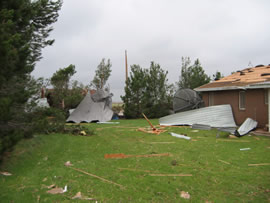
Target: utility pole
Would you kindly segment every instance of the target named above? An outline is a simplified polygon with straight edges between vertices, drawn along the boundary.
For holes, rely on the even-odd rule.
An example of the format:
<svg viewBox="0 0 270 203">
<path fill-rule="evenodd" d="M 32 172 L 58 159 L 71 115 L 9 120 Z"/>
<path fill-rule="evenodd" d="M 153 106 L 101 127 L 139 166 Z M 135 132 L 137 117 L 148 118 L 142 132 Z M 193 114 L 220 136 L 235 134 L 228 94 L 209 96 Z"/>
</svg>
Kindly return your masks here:
<svg viewBox="0 0 270 203">
<path fill-rule="evenodd" d="M 127 50 L 125 50 L 125 62 L 126 76 L 126 82 L 128 79 L 128 69 L 127 56 Z"/>
</svg>

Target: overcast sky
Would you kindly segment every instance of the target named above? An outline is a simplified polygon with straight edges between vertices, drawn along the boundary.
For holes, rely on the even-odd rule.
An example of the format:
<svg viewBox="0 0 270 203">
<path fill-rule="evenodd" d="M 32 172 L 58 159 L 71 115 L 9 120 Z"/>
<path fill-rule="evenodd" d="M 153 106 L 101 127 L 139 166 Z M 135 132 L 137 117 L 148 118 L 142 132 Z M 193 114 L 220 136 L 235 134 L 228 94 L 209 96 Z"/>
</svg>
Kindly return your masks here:
<svg viewBox="0 0 270 203">
<path fill-rule="evenodd" d="M 128 65 L 137 64 L 144 68 L 149 68 L 151 61 L 159 63 L 163 69 L 168 71 L 169 83 L 175 83 L 179 79 L 181 67 L 181 56 L 190 57 L 192 61 L 199 58 L 206 73 L 211 76 L 218 70 L 226 76 L 232 72 L 246 68 L 250 62 L 254 65 L 263 64 L 270 64 L 270 0 L 264 0 L 144 0 L 64 0 L 57 23 L 53 24 L 54 30 L 49 37 L 56 40 L 53 46 L 47 47 L 43 50 L 43 59 L 37 63 L 33 76 L 49 78 L 57 69 L 66 67 L 70 64 L 75 64 L 77 72 L 72 79 L 77 80 L 86 85 L 93 79 L 96 68 L 102 58 L 110 59 L 112 64 L 112 74 L 108 82 L 114 95 L 113 101 L 121 101 L 120 95 L 124 95 L 125 68 L 124 53 L 128 51 Z"/>
</svg>

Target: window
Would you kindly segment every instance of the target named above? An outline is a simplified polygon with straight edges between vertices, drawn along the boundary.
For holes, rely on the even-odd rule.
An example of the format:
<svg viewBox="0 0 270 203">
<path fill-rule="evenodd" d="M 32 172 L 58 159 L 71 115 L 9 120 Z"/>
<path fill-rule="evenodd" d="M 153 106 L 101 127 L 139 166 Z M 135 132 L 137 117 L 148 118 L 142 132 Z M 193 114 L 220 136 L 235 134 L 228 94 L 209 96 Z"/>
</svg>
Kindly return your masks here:
<svg viewBox="0 0 270 203">
<path fill-rule="evenodd" d="M 246 92 L 244 91 L 240 91 L 239 94 L 239 109 L 241 110 L 245 110 L 246 100 Z"/>
<path fill-rule="evenodd" d="M 209 106 L 213 106 L 214 104 L 214 92 L 210 92 L 209 95 Z"/>
<path fill-rule="evenodd" d="M 264 98 L 265 104 L 268 104 L 268 89 L 265 89 L 264 92 Z"/>
</svg>

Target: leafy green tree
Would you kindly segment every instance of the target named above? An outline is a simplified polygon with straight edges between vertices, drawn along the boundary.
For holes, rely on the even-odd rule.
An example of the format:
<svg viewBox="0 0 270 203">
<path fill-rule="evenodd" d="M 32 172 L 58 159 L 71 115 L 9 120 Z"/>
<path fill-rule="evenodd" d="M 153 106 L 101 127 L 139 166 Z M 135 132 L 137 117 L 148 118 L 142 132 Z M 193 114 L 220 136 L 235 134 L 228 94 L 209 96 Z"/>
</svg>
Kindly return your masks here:
<svg viewBox="0 0 270 203">
<path fill-rule="evenodd" d="M 75 65 L 70 64 L 69 66 L 65 68 L 61 68 L 55 72 L 51 78 L 51 84 L 53 87 L 53 92 L 51 93 L 52 105 L 57 108 L 67 109 L 74 108 L 79 104 L 83 97 L 83 89 L 84 89 L 83 85 L 76 81 L 71 82 L 71 77 L 76 73 L 75 66 Z"/>
<path fill-rule="evenodd" d="M 122 101 L 123 99 L 124 105 L 124 113 L 126 118 L 137 118 L 142 117 L 143 107 L 144 109 L 143 102 L 146 89 L 146 71 L 143 69 L 138 65 L 132 65 L 131 68 L 131 72 L 126 82 L 125 91 L 125 96 L 121 96 Z"/>
<path fill-rule="evenodd" d="M 58 12 L 61 7 L 62 3 L 60 0 L 37 0 L 33 1 L 29 0 L 0 0 L 0 20 L 1 18 L 0 28 L 1 32 L 0 37 L 0 118 L 0 154 L 10 147 L 20 138 L 24 136 L 29 136 L 28 125 L 25 113 L 25 104 L 33 92 L 31 87 L 32 81 L 30 74 L 33 70 L 36 62 L 41 59 L 41 52 L 42 48 L 53 44 L 54 40 L 47 39 L 50 33 L 53 29 L 50 25 L 56 21 L 58 16 Z"/>
<path fill-rule="evenodd" d="M 178 83 L 179 88 L 188 88 L 193 89 L 210 82 L 210 78 L 204 71 L 203 67 L 202 67 L 200 62 L 199 59 L 196 59 L 193 65 L 189 65 L 192 63 L 191 62 L 189 57 L 182 57 L 182 66 L 180 79 Z"/>
<path fill-rule="evenodd" d="M 111 67 L 112 65 L 109 58 L 106 64 L 105 59 L 104 57 L 98 66 L 95 72 L 95 74 L 94 78 L 91 83 L 92 86 L 97 89 L 103 89 L 105 86 L 108 79 L 111 74 Z"/>
</svg>

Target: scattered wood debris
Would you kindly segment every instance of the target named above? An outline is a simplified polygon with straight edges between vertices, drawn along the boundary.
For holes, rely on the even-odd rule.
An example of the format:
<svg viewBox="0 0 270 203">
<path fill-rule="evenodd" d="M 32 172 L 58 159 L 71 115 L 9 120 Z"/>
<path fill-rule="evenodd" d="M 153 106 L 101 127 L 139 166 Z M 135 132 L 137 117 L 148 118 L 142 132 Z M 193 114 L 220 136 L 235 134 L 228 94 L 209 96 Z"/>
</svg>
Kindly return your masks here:
<svg viewBox="0 0 270 203">
<path fill-rule="evenodd" d="M 251 141 L 241 140 L 232 140 L 220 139 L 216 139 L 216 141 L 220 141 L 231 142 L 243 142 L 244 143 L 249 142 Z"/>
<path fill-rule="evenodd" d="M 4 175 L 5 176 L 11 176 L 12 174 L 8 172 L 0 172 L 0 174 Z"/>
<path fill-rule="evenodd" d="M 52 194 L 61 194 L 67 192 L 67 186 L 65 186 L 63 190 L 63 188 L 60 188 L 56 187 L 48 191 L 47 192 L 47 193 Z"/>
<path fill-rule="evenodd" d="M 63 165 L 68 166 L 73 166 L 73 163 L 72 165 L 70 161 L 68 161 Z"/>
<path fill-rule="evenodd" d="M 83 197 L 81 193 L 82 192 L 78 192 L 76 195 L 71 198 L 71 199 L 75 199 L 88 200 L 95 200 L 97 199 L 87 197 Z"/>
<path fill-rule="evenodd" d="M 153 171 L 145 170 L 137 169 L 123 168 L 119 168 L 117 169 L 122 170 L 135 171 L 142 172 L 151 173 L 152 172 L 153 174 Z"/>
<path fill-rule="evenodd" d="M 55 188 L 55 184 L 51 184 L 53 185 L 47 186 L 48 189 Z"/>
<path fill-rule="evenodd" d="M 248 164 L 248 166 L 263 166 L 270 165 L 270 163 L 262 163 L 258 164 Z"/>
<path fill-rule="evenodd" d="M 190 194 L 188 192 L 182 191 L 181 192 L 180 196 L 185 199 L 190 199 Z"/>
<path fill-rule="evenodd" d="M 221 160 L 217 160 L 219 161 L 226 164 L 230 164 L 231 163 Z"/>
<path fill-rule="evenodd" d="M 67 168 L 69 168 L 79 172 L 83 173 L 92 177 L 98 178 L 99 179 L 105 182 L 113 184 L 119 186 L 119 187 L 124 189 L 125 187 L 124 186 L 113 182 L 105 179 L 96 175 L 92 174 L 77 168 L 69 167 Z"/>
<path fill-rule="evenodd" d="M 154 132 L 151 128 L 138 128 L 137 131 L 141 131 L 142 132 L 154 134 L 159 135 L 159 134 L 167 131 L 167 130 L 156 129 Z"/>
<path fill-rule="evenodd" d="M 155 154 L 139 155 L 126 155 L 122 153 L 118 153 L 120 154 L 105 154 L 104 157 L 105 159 L 116 158 L 126 158 L 137 157 L 135 158 L 142 157 L 157 157 L 166 156 L 170 156 L 170 154 L 168 153 L 159 154 Z"/>
<path fill-rule="evenodd" d="M 192 174 L 148 174 L 151 176 L 178 176 L 183 177 L 192 176 Z"/>
</svg>

